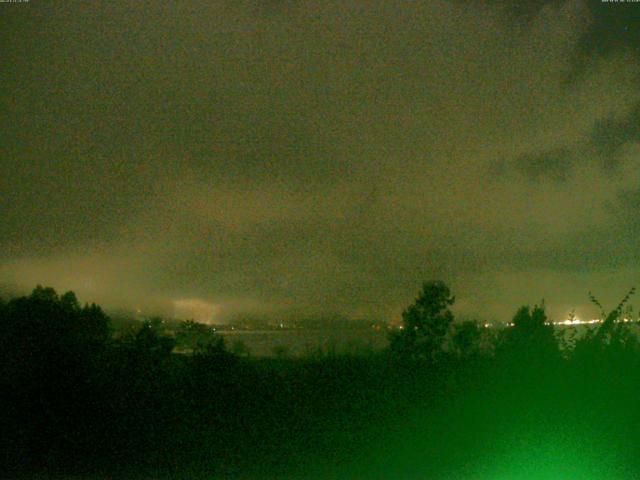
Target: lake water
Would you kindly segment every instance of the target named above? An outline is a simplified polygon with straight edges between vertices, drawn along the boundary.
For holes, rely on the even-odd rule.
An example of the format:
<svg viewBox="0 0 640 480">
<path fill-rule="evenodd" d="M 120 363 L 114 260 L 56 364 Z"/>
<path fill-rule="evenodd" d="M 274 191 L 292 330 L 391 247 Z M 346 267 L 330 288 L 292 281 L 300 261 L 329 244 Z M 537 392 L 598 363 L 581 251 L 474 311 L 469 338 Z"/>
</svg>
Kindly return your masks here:
<svg viewBox="0 0 640 480">
<path fill-rule="evenodd" d="M 247 347 L 251 355 L 258 356 L 274 356 L 278 355 L 297 356 L 309 355 L 321 351 L 325 353 L 359 353 L 380 350 L 388 345 L 387 331 L 378 331 L 372 330 L 340 330 L 336 331 L 314 330 L 275 330 L 253 331 L 232 331 L 218 332 L 224 338 L 228 349 L 233 351 L 240 342 Z"/>
<path fill-rule="evenodd" d="M 242 330 L 218 332 L 225 340 L 228 349 L 232 351 L 239 343 L 244 344 L 252 356 L 274 356 L 278 355 L 295 356 L 303 356 L 320 352 L 327 353 L 359 353 L 381 350 L 388 346 L 388 331 L 378 331 L 372 330 L 339 330 L 335 331 L 321 330 L 280 330 L 246 331 Z M 587 331 L 597 326 L 578 325 L 574 327 L 556 326 L 555 330 L 558 340 L 563 337 L 571 343 L 570 339 L 576 340 L 582 338 Z M 630 324 L 631 331 L 640 336 L 640 326 L 636 324 Z"/>
</svg>

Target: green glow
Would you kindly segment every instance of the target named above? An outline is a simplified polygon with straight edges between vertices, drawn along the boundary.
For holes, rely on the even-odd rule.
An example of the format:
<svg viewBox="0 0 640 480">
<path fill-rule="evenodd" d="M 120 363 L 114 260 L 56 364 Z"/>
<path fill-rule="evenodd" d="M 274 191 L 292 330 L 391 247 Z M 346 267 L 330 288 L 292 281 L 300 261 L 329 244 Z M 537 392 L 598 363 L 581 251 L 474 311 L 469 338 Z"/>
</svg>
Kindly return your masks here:
<svg viewBox="0 0 640 480">
<path fill-rule="evenodd" d="M 503 455 L 487 457 L 485 467 L 477 478 L 484 480 L 555 480 L 560 479 L 603 480 L 631 478 L 628 471 L 625 475 L 621 463 L 612 450 L 601 445 L 596 447 L 593 443 L 593 437 L 586 437 L 581 439 L 571 438 L 560 433 L 542 432 L 541 434 L 531 435 L 522 438 L 511 447 L 507 447 Z"/>
</svg>

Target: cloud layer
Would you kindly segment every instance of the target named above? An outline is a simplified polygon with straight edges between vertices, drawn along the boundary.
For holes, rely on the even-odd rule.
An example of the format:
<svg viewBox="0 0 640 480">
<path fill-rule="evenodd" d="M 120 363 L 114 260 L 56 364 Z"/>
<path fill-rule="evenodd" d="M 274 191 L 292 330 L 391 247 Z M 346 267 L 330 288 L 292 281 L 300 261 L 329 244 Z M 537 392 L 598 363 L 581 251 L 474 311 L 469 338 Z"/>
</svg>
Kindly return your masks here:
<svg viewBox="0 0 640 480">
<path fill-rule="evenodd" d="M 354 316 L 397 317 L 424 279 L 443 278 L 458 292 L 459 310 L 504 319 L 521 303 L 545 299 L 556 316 L 585 303 L 587 290 L 602 286 L 602 297 L 614 302 L 633 281 L 638 266 L 636 248 L 640 153 L 638 59 L 631 48 L 613 48 L 604 54 L 585 48 L 585 41 L 599 24 L 593 10 L 578 0 L 541 6 L 525 17 L 489 3 L 469 6 L 456 2 L 415 2 L 239 1 L 199 6 L 160 2 L 138 2 L 134 5 L 82 4 L 48 10 L 46 6 L 12 11 L 8 68 L 3 69 L 2 105 L 10 114 L 1 120 L 3 174 L 0 184 L 6 203 L 0 238 L 0 281 L 26 287 L 39 282 L 76 290 L 82 297 L 115 305 L 168 305 L 185 298 L 218 306 L 223 316 L 241 312 L 340 312 Z"/>
</svg>

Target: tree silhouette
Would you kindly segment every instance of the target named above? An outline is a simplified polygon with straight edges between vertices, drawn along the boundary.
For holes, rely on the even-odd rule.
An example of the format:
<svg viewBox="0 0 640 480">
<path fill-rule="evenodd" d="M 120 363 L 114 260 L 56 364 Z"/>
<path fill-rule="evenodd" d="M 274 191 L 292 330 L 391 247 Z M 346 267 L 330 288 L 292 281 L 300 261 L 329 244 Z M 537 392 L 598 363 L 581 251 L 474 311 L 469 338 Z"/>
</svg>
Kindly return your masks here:
<svg viewBox="0 0 640 480">
<path fill-rule="evenodd" d="M 478 322 L 472 320 L 469 320 L 458 323 L 455 327 L 451 340 L 453 351 L 461 357 L 464 358 L 472 357 L 481 353 L 482 348 L 481 344 L 482 336 L 482 331 Z"/>
<path fill-rule="evenodd" d="M 6 348 L 19 358 L 23 356 L 29 361 L 52 355 L 51 360 L 60 360 L 66 356 L 68 361 L 76 357 L 81 352 L 87 355 L 104 343 L 109 338 L 109 320 L 100 307 L 95 304 L 80 306 L 74 293 L 70 291 L 59 297 L 53 288 L 37 286 L 30 296 L 13 299 L 4 308 L 5 313 L 1 331 Z"/>
<path fill-rule="evenodd" d="M 596 329 L 589 330 L 576 344 L 574 350 L 574 357 L 582 361 L 593 361 L 603 354 L 618 356 L 633 355 L 640 347 L 640 343 L 636 334 L 631 331 L 625 319 L 630 319 L 633 315 L 633 309 L 628 303 L 631 297 L 636 292 L 633 286 L 613 310 L 607 313 L 604 307 L 590 291 L 588 295 L 591 302 L 599 308 L 602 322 Z"/>
<path fill-rule="evenodd" d="M 632 287 L 629 291 L 613 310 L 606 314 L 604 308 L 591 292 L 589 292 L 589 297 L 592 302 L 593 303 L 600 308 L 600 311 L 602 322 L 596 333 L 596 338 L 601 342 L 605 344 L 609 344 L 616 341 L 617 337 L 621 335 L 623 330 L 627 330 L 619 322 L 623 314 L 623 308 L 629 301 L 631 297 L 635 292 L 635 287 Z"/>
<path fill-rule="evenodd" d="M 513 318 L 511 327 L 505 330 L 502 350 L 508 353 L 514 361 L 518 360 L 524 362 L 555 361 L 560 358 L 558 342 L 555 336 L 554 327 L 548 320 L 544 305 L 537 305 L 532 308 L 528 306 L 522 306 L 517 312 Z"/>
<path fill-rule="evenodd" d="M 391 350 L 399 354 L 428 359 L 432 359 L 443 351 L 454 316 L 449 309 L 455 300 L 447 286 L 441 281 L 424 282 L 421 292 L 414 302 L 402 313 L 402 330 L 393 333 L 390 339 Z"/>
<path fill-rule="evenodd" d="M 221 337 L 217 334 L 212 326 L 196 322 L 193 320 L 185 320 L 180 323 L 176 338 L 177 344 L 181 347 L 196 353 L 206 350 L 210 346 L 217 343 Z"/>
<path fill-rule="evenodd" d="M 162 319 L 158 317 L 154 317 L 145 321 L 134 337 L 134 345 L 137 351 L 163 358 L 168 356 L 175 346 L 175 340 L 164 333 L 162 326 Z"/>
<path fill-rule="evenodd" d="M 19 457 L 44 464 L 58 452 L 65 451 L 70 457 L 81 451 L 82 435 L 72 435 L 88 425 L 96 417 L 94 409 L 98 408 L 90 386 L 96 384 L 101 374 L 101 366 L 109 335 L 108 318 L 96 304 L 81 307 L 72 291 L 59 296 L 54 289 L 37 286 L 30 295 L 12 299 L 4 306 L 0 326 L 0 371 L 2 375 L 2 391 L 6 392 L 4 410 L 10 405 L 11 418 L 5 418 L 2 424 L 13 423 L 14 437 L 5 437 L 20 453 Z"/>
</svg>

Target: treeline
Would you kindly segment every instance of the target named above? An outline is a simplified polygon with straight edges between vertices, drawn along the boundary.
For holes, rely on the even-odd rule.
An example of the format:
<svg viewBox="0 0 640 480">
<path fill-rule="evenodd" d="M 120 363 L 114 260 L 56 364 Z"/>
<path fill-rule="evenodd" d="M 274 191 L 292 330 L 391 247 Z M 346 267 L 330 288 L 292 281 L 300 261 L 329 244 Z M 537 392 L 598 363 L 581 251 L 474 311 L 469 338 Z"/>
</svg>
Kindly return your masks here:
<svg viewBox="0 0 640 480">
<path fill-rule="evenodd" d="M 75 474 L 108 478 L 469 478 L 526 478 L 529 470 L 545 478 L 584 477 L 585 464 L 592 478 L 632 478 L 639 468 L 640 417 L 635 404 L 640 388 L 640 342 L 627 323 L 619 321 L 633 291 L 611 312 L 603 312 L 604 322 L 573 341 L 562 345 L 542 306 L 522 307 L 514 314 L 513 327 L 501 330 L 483 328 L 477 322 L 456 322 L 450 309 L 455 299 L 445 284 L 433 281 L 424 285 L 414 303 L 403 312 L 403 328 L 391 334 L 389 350 L 361 355 L 323 355 L 306 358 L 253 358 L 229 352 L 220 336 L 204 325 L 186 321 L 169 337 L 158 318 L 114 336 L 108 316 L 96 305 L 81 305 L 71 291 L 59 296 L 53 289 L 37 287 L 31 295 L 0 302 L 0 475 L 12 478 L 37 474 Z M 175 354 L 176 346 L 183 346 L 190 354 Z"/>
</svg>

